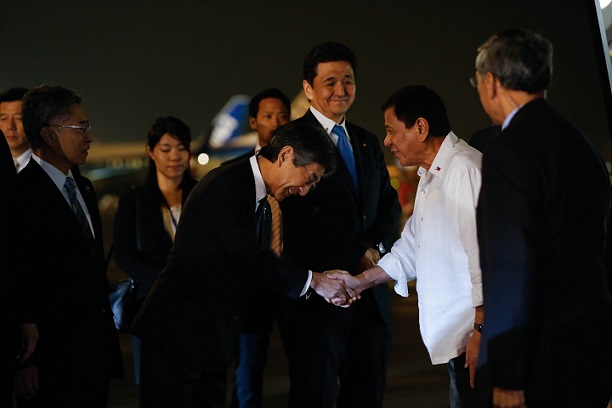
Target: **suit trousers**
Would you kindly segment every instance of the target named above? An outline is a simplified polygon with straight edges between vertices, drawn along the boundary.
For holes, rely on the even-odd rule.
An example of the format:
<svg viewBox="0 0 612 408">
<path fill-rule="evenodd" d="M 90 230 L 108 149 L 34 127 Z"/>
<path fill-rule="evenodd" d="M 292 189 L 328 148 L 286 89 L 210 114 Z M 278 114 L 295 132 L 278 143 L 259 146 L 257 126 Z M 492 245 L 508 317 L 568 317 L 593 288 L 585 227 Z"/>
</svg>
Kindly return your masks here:
<svg viewBox="0 0 612 408">
<path fill-rule="evenodd" d="M 337 393 L 337 408 L 344 408 L 362 406 L 370 408 L 382 408 L 385 388 L 391 339 L 391 327 L 378 316 L 378 309 L 367 303 L 375 301 L 370 293 L 364 292 L 361 300 L 343 312 L 344 317 L 322 322 L 319 318 L 325 314 L 309 312 L 308 307 L 297 305 L 289 322 L 289 340 L 287 345 L 291 387 L 289 401 L 289 408 L 330 408 L 334 406 L 334 399 Z M 338 379 L 340 383 L 340 391 L 336 393 Z M 308 301 L 326 301 L 314 298 Z"/>
<path fill-rule="evenodd" d="M 178 361 L 168 354 L 143 341 L 141 341 L 141 375 L 140 408 L 223 408 L 226 396 L 226 379 L 227 369 L 212 373 L 208 373 L 202 369 L 190 367 Z"/>
</svg>

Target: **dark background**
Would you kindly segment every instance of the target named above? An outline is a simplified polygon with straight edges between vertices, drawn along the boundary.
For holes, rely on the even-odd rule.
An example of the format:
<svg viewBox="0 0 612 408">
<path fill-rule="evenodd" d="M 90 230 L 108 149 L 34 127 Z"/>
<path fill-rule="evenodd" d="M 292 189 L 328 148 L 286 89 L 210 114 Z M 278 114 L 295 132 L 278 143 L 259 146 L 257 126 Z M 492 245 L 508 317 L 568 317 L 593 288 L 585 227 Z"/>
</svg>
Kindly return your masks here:
<svg viewBox="0 0 612 408">
<path fill-rule="evenodd" d="M 404 85 L 421 83 L 432 87 L 445 99 L 454 131 L 467 140 L 472 132 L 489 124 L 489 120 L 482 110 L 475 90 L 469 86 L 468 78 L 474 75 L 475 48 L 493 33 L 508 26 L 526 28 L 541 33 L 555 45 L 553 85 L 548 98 L 556 108 L 590 136 L 606 159 L 612 160 L 612 149 L 603 91 L 610 93 L 608 78 L 603 81 L 595 60 L 603 60 L 603 47 L 595 42 L 591 31 L 593 0 L 502 0 L 492 1 L 470 0 L 456 1 L 422 0 L 404 1 L 312 0 L 307 2 L 218 0 L 101 1 L 85 0 L 3 0 L 0 10 L 0 89 L 16 86 L 32 87 L 44 83 L 60 84 L 75 90 L 85 98 L 85 107 L 94 125 L 94 135 L 98 143 L 143 140 L 150 124 L 159 115 L 174 115 L 186 120 L 196 136 L 207 131 L 211 120 L 233 94 L 252 95 L 266 87 L 279 87 L 292 98 L 301 90 L 301 65 L 303 57 L 316 44 L 330 40 L 343 42 L 352 47 L 358 57 L 356 101 L 349 113 L 349 119 L 384 137 L 380 106 L 390 94 Z"/>
</svg>

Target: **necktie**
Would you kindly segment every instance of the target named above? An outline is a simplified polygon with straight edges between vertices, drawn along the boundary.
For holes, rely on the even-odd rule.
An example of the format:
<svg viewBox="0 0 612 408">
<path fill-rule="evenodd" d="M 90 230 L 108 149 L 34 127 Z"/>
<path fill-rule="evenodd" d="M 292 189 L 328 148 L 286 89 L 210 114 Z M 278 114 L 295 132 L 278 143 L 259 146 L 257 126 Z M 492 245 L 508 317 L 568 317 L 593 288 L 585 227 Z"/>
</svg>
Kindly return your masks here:
<svg viewBox="0 0 612 408">
<path fill-rule="evenodd" d="M 266 214 L 267 200 L 267 196 L 260 200 L 255 213 L 255 217 L 256 235 L 258 241 L 261 245 L 266 235 L 266 217 L 265 212 Z"/>
<path fill-rule="evenodd" d="M 359 187 L 355 159 L 346 134 L 343 128 L 339 125 L 335 125 L 332 131 L 332 133 L 336 134 L 338 137 L 337 147 L 340 154 L 349 171 L 355 187 L 358 191 Z"/>
<path fill-rule="evenodd" d="M 66 189 L 72 209 L 79 223 L 84 234 L 87 238 L 91 249 L 93 254 L 95 251 L 94 238 L 88 221 L 84 211 L 79 202 L 76 195 L 76 189 L 77 187 L 75 181 L 71 177 L 67 177 L 64 184 L 64 188 Z"/>
<path fill-rule="evenodd" d="M 280 256 L 282 249 L 282 213 L 279 205 L 275 198 L 271 196 L 268 196 L 268 203 L 270 207 L 271 211 L 272 218 L 271 241 L 271 249 L 275 252 L 277 256 Z"/>
</svg>

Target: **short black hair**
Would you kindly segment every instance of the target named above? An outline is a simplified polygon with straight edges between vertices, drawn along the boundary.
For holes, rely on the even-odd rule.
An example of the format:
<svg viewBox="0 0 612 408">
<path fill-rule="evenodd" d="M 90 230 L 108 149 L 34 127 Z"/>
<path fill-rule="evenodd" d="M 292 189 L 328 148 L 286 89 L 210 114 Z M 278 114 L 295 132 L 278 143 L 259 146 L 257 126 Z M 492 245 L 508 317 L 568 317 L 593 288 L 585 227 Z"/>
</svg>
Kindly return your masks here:
<svg viewBox="0 0 612 408">
<path fill-rule="evenodd" d="M 451 130 L 451 128 L 444 103 L 440 97 L 434 91 L 427 87 L 422 85 L 417 85 L 413 86 L 406 86 L 390 96 L 388 100 L 381 106 L 384 113 L 388 108 L 393 108 L 395 115 L 407 128 L 411 128 L 419 117 L 426 119 L 429 124 L 429 133 L 435 137 L 442 137 L 447 135 Z"/>
<path fill-rule="evenodd" d="M 276 88 L 271 88 L 260 92 L 252 98 L 249 104 L 249 116 L 256 119 L 259 109 L 259 105 L 262 100 L 268 98 L 272 98 L 279 99 L 283 104 L 286 108 L 289 116 L 291 112 L 291 104 L 289 98 L 282 92 Z"/>
<path fill-rule="evenodd" d="M 82 103 L 82 98 L 73 91 L 61 86 L 55 86 L 44 84 L 28 91 L 24 96 L 22 100 L 22 119 L 25 132 L 32 148 L 35 149 L 42 147 L 44 142 L 41 136 L 41 129 L 46 126 L 50 125 L 52 121 L 62 116 L 68 115 L 71 107 Z"/>
<path fill-rule="evenodd" d="M 336 149 L 329 136 L 325 130 L 320 126 L 307 123 L 295 122 L 289 122 L 276 130 L 271 140 L 269 145 L 264 147 L 259 151 L 259 155 L 274 163 L 283 147 L 290 146 L 294 148 L 294 158 L 293 162 L 294 166 L 299 167 L 305 166 L 316 162 L 325 168 L 325 175 L 331 174 L 335 171 L 336 163 Z"/>
<path fill-rule="evenodd" d="M 28 92 L 29 88 L 19 87 L 14 87 L 16 88 L 11 88 L 6 91 L 0 95 L 0 103 L 4 102 L 8 102 L 21 101 L 26 93 Z"/>
<path fill-rule="evenodd" d="M 346 61 L 350 63 L 355 77 L 357 76 L 357 62 L 356 57 L 352 50 L 347 46 L 343 44 L 335 42 L 326 42 L 314 47 L 306 56 L 303 63 L 303 79 L 307 81 L 312 86 L 314 79 L 317 75 L 317 68 L 319 63 L 342 61 Z"/>
</svg>

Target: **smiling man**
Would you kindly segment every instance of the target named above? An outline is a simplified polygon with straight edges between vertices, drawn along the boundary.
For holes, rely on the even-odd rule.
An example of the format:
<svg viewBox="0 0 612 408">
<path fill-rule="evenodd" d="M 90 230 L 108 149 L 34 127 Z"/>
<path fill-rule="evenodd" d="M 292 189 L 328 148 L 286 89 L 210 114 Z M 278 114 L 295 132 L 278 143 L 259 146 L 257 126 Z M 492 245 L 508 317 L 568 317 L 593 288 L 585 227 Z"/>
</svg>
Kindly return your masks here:
<svg viewBox="0 0 612 408">
<path fill-rule="evenodd" d="M 25 131 L 33 150 L 33 155 L 27 166 L 19 174 L 19 187 L 23 190 L 17 215 L 23 224 L 17 232 L 23 247 L 19 249 L 20 267 L 16 270 L 18 318 L 26 341 L 16 376 L 17 391 L 21 407 L 61 406 L 66 407 L 106 407 L 111 376 L 121 376 L 121 359 L 118 340 L 108 302 L 108 297 L 101 224 L 96 197 L 91 182 L 79 174 L 75 167 L 85 164 L 92 139 L 91 127 L 80 97 L 72 91 L 62 87 L 43 85 L 28 92 L 23 99 L 23 120 Z"/>
<path fill-rule="evenodd" d="M 334 304 L 351 303 L 352 291 L 319 273 L 282 262 L 270 249 L 268 242 L 265 209 L 268 193 L 280 202 L 291 196 L 304 196 L 335 168 L 334 148 L 325 131 L 313 125 L 290 123 L 277 130 L 269 145 L 263 148 L 256 156 L 214 169 L 201 180 L 189 196 L 182 213 L 173 247 L 165 269 L 159 275 L 135 320 L 132 331 L 142 339 L 142 350 L 141 407 L 222 407 L 225 399 L 227 370 L 234 359 L 238 344 L 243 304 L 248 289 L 261 284 L 274 288 L 292 299 L 304 296 L 310 288 L 328 299 L 335 298 Z"/>
<path fill-rule="evenodd" d="M 303 200 L 287 200 L 281 204 L 285 228 L 283 255 L 293 262 L 315 270 L 342 269 L 356 274 L 375 265 L 381 254 L 389 248 L 396 237 L 400 208 L 396 191 L 391 187 L 388 173 L 378 138 L 366 130 L 347 121 L 345 115 L 355 100 L 357 63 L 355 54 L 346 45 L 329 42 L 314 47 L 305 58 L 303 65 L 303 89 L 311 105 L 309 111 L 294 122 L 315 125 L 326 133 L 333 144 L 338 163 L 336 173 L 322 181 L 317 189 Z M 287 349 L 291 375 L 290 407 L 330 408 L 334 402 L 338 380 L 342 383 L 336 404 L 339 408 L 361 406 L 376 408 L 382 406 L 391 336 L 389 295 L 387 288 L 380 286 L 364 292 L 360 301 L 353 307 L 346 309 L 335 308 L 317 297 L 294 302 L 289 306 L 291 323 Z M 360 350 L 376 350 L 376 353 L 361 353 Z"/>
</svg>

